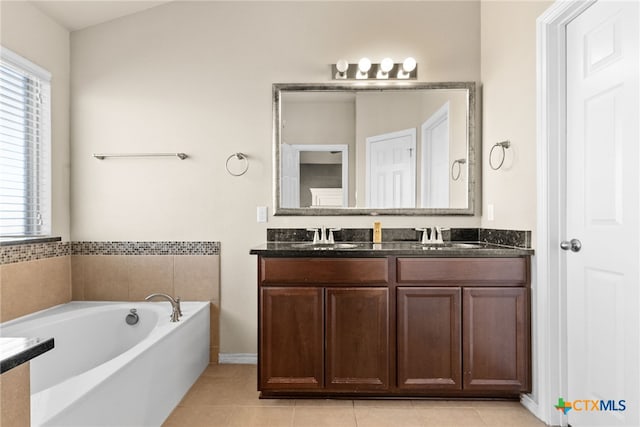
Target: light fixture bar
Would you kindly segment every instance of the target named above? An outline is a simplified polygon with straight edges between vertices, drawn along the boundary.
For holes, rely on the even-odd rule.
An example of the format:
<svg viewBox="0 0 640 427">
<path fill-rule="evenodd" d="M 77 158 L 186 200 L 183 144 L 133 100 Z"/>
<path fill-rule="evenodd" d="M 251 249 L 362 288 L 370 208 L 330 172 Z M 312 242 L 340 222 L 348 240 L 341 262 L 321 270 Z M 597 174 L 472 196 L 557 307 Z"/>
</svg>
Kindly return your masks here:
<svg viewBox="0 0 640 427">
<path fill-rule="evenodd" d="M 350 63 L 342 60 L 335 64 L 331 64 L 331 79 L 336 80 L 416 80 L 418 72 L 418 65 L 413 61 L 414 68 L 407 72 L 403 67 L 403 63 L 394 63 L 389 70 L 389 63 L 371 63 L 370 67 L 366 73 L 366 77 L 363 77 L 363 73 L 359 73 L 359 66 L 358 62 Z M 342 71 L 346 65 L 346 71 Z"/>
</svg>

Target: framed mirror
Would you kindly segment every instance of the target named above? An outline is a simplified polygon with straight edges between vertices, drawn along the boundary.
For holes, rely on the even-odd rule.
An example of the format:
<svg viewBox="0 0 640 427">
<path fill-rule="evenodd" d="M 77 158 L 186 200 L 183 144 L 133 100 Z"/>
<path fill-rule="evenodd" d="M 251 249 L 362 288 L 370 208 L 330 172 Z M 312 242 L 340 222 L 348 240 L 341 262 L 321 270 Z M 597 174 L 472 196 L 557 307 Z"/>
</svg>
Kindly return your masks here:
<svg viewBox="0 0 640 427">
<path fill-rule="evenodd" d="M 273 84 L 274 215 L 473 215 L 475 198 L 475 116 L 476 84 L 471 82 L 421 83 L 364 83 L 357 82 L 329 84 Z"/>
</svg>

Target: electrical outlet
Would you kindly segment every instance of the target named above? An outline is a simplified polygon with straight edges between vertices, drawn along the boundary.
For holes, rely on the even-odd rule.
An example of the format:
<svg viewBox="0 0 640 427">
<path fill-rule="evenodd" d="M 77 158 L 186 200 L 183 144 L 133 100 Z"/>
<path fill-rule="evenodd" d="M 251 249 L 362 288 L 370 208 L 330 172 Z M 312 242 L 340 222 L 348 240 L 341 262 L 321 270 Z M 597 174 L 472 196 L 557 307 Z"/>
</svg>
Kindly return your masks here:
<svg viewBox="0 0 640 427">
<path fill-rule="evenodd" d="M 494 205 L 492 204 L 488 204 L 487 207 L 487 220 L 490 221 L 494 221 Z"/>
</svg>

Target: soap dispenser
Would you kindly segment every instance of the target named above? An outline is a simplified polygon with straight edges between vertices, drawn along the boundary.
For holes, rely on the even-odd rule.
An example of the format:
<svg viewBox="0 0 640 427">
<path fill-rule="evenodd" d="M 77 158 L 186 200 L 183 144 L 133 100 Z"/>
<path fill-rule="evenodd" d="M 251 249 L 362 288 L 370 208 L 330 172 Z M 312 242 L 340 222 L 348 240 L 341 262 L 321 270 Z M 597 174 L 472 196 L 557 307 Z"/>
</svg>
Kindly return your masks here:
<svg viewBox="0 0 640 427">
<path fill-rule="evenodd" d="M 381 222 L 377 221 L 373 223 L 373 243 L 381 243 L 382 239 L 382 233 Z"/>
</svg>

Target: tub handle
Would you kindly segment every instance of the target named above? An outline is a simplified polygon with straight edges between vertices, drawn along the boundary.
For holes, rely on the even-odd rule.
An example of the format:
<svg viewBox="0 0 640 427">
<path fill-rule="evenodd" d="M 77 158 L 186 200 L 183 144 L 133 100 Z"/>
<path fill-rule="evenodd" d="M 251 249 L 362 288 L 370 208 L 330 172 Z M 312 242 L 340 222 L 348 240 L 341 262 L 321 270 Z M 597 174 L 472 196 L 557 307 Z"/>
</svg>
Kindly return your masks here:
<svg viewBox="0 0 640 427">
<path fill-rule="evenodd" d="M 139 321 L 139 316 L 136 309 L 130 309 L 130 313 L 126 316 L 126 323 L 129 325 L 134 325 L 138 323 Z"/>
</svg>

